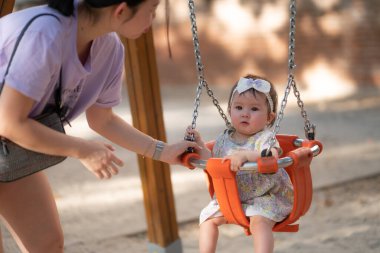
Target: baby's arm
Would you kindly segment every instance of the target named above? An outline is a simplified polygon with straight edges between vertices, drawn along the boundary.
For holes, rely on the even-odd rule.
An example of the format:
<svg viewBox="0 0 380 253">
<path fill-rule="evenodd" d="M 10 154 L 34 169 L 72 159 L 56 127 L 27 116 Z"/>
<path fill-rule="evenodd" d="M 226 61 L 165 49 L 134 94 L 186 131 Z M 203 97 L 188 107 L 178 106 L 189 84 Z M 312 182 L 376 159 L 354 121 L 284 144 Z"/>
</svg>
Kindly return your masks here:
<svg viewBox="0 0 380 253">
<path fill-rule="evenodd" d="M 224 157 L 223 160 L 229 159 L 231 162 L 231 170 L 234 171 L 238 171 L 242 165 L 246 162 L 257 162 L 257 160 L 261 155 L 262 154 L 255 150 L 242 150 L 234 152 L 230 155 Z M 278 156 L 278 152 L 276 148 L 271 148 L 272 156 L 274 156 L 277 160 Z"/>
<path fill-rule="evenodd" d="M 213 156 L 212 155 L 211 151 L 206 147 L 205 143 L 202 139 L 200 133 L 196 130 L 191 128 L 191 126 L 189 126 L 186 131 L 186 134 L 189 135 L 193 134 L 194 136 L 195 141 L 202 149 L 197 153 L 200 155 L 200 159 L 204 159 L 204 160 L 208 159 Z"/>
</svg>

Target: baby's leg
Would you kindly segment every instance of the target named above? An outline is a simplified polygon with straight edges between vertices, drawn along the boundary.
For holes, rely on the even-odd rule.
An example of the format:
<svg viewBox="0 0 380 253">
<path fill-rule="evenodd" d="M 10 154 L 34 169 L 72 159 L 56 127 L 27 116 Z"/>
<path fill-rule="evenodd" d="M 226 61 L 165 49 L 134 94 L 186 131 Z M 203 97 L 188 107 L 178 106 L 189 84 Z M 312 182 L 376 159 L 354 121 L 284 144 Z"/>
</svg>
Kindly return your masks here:
<svg viewBox="0 0 380 253">
<path fill-rule="evenodd" d="M 217 217 L 215 218 L 211 218 L 200 224 L 199 246 L 200 252 L 201 253 L 215 253 L 218 237 L 219 232 L 217 227 L 223 224 L 226 224 L 226 221 L 224 217 Z"/>
<path fill-rule="evenodd" d="M 254 252 L 257 253 L 272 253 L 274 248 L 274 241 L 272 229 L 276 222 L 262 216 L 253 216 L 251 217 L 250 218 L 250 228 L 253 235 L 254 241 Z"/>
</svg>

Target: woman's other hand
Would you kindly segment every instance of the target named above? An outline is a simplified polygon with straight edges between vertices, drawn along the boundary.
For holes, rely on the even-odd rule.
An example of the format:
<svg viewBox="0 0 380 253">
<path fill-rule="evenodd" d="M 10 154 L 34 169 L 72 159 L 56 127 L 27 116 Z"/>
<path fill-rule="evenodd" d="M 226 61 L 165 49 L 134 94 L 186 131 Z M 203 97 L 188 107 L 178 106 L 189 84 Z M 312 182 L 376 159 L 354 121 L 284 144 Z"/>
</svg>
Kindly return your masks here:
<svg viewBox="0 0 380 253">
<path fill-rule="evenodd" d="M 82 164 L 99 179 L 106 179 L 110 178 L 114 175 L 118 174 L 119 170 L 119 167 L 123 166 L 123 162 L 114 154 L 114 150 L 113 146 L 104 143 L 94 142 L 90 142 L 86 147 L 81 153 L 79 157 L 78 157 Z"/>
</svg>

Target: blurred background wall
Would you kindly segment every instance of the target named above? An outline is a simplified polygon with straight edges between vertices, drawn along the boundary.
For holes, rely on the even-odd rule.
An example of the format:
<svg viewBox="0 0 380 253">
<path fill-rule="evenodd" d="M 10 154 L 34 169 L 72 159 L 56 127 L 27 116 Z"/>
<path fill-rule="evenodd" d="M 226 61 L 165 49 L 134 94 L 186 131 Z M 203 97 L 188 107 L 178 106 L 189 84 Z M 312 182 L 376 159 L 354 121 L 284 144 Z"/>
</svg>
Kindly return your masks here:
<svg viewBox="0 0 380 253">
<path fill-rule="evenodd" d="M 310 100 L 337 99 L 360 92 L 360 88 L 372 86 L 380 87 L 380 14 L 380 2 L 376 0 L 331 0 L 327 1 L 311 0 L 298 0 L 297 5 L 296 32 L 296 77 L 298 86 L 303 92 L 303 96 Z M 205 68 L 206 79 L 210 85 L 231 86 L 242 74 L 253 73 L 267 77 L 277 85 L 285 86 L 287 77 L 288 37 L 289 29 L 289 0 L 195 0 L 197 12 L 197 20 L 202 58 Z M 170 8 L 169 39 L 173 55 L 170 60 L 168 52 L 165 16 L 165 0 L 161 0 L 153 28 L 161 85 L 197 85 L 197 82 L 187 0 L 169 0 Z M 46 3 L 46 0 L 17 0 L 15 5 L 19 8 L 37 4 Z"/>
<path fill-rule="evenodd" d="M 348 96 L 364 86 L 380 86 L 380 14 L 380 2 L 376 0 L 331 0 L 327 1 L 311 0 L 297 1 L 296 36 L 296 75 L 299 87 L 313 99 L 332 99 Z M 229 86 L 241 76 L 249 72 L 265 76 L 278 85 L 286 85 L 289 23 L 289 0 L 196 0 L 198 28 L 202 58 L 205 68 L 205 74 L 209 84 Z M 186 0 L 170 0 L 170 42 L 174 58 L 169 59 L 167 43 L 163 3 L 158 10 L 157 21 L 154 26 L 155 40 L 159 70 L 162 85 L 196 85 L 195 61 L 193 52 L 188 8 Z"/>
</svg>

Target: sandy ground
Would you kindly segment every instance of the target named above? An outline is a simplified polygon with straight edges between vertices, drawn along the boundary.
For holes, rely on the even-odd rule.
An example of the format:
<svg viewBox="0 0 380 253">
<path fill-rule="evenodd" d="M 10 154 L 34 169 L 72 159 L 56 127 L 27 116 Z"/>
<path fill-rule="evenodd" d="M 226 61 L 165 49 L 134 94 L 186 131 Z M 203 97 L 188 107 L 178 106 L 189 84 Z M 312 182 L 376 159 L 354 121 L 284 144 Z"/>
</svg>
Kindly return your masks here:
<svg viewBox="0 0 380 253">
<path fill-rule="evenodd" d="M 296 233 L 275 233 L 275 252 L 282 253 L 306 253 L 322 253 L 326 252 L 345 253 L 380 253 L 380 175 L 373 177 L 349 182 L 339 185 L 318 190 L 314 192 L 314 198 L 310 211 L 300 220 L 300 231 Z M 75 249 L 71 247 L 69 252 L 147 252 L 145 232 L 136 235 L 111 238 L 107 240 L 94 242 L 94 246 L 78 245 Z M 245 236 L 241 228 L 233 225 L 228 225 L 221 228 L 217 252 L 221 253 L 234 252 L 253 252 L 252 238 Z M 180 225 L 179 229 L 185 253 L 198 253 L 197 243 L 198 233 L 198 222 L 189 222 Z M 95 246 L 97 251 L 89 251 Z"/>
<path fill-rule="evenodd" d="M 314 191 L 314 198 L 310 211 L 300 221 L 300 232 L 276 234 L 276 252 L 333 252 L 337 253 L 358 252 L 380 252 L 380 168 L 378 164 L 380 156 L 380 90 L 375 88 L 362 89 L 353 96 L 331 101 L 323 101 L 307 104 L 308 113 L 312 121 L 318 124 L 317 137 L 324 143 L 324 152 L 313 161 L 312 171 Z M 134 154 L 118 148 L 116 152 L 125 161 L 126 165 L 119 175 L 108 181 L 98 181 L 77 161 L 70 159 L 59 165 L 46 171 L 53 188 L 65 236 L 65 253 L 140 253 L 147 252 L 146 225 L 139 172 Z M 197 240 L 198 232 L 197 218 L 200 210 L 209 201 L 202 170 L 189 171 L 180 166 L 171 166 L 172 180 L 180 235 L 185 253 L 198 252 Z M 183 138 L 184 129 L 191 121 L 193 102 L 191 94 L 196 93 L 191 87 L 178 89 L 171 87 L 162 88 L 165 125 L 169 142 Z M 231 225 L 222 227 L 217 252 L 253 252 L 252 239 L 245 236 L 241 228 Z M 223 123 L 206 97 L 203 102 L 198 120 L 198 127 L 206 139 L 211 139 L 223 129 Z M 303 122 L 293 101 L 290 100 L 280 132 L 303 135 Z M 67 129 L 68 134 L 93 139 L 100 139 L 88 130 L 82 117 L 73 122 L 73 127 Z M 2 225 L 5 253 L 18 253 L 19 251 L 6 229 Z M 124 101 L 116 110 L 123 117 L 130 121 L 128 102 Z M 214 89 L 216 97 L 223 98 L 227 91 L 222 88 Z M 224 107 L 226 101 L 221 99 L 221 103 Z"/>
<path fill-rule="evenodd" d="M 380 252 L 380 221 L 379 217 L 380 211 L 380 176 L 376 176 L 367 179 L 350 182 L 337 186 L 325 188 L 314 192 L 314 199 L 310 211 L 300 221 L 300 231 L 297 233 L 276 233 L 275 252 L 282 253 L 298 252 L 319 253 L 325 252 L 346 253 L 353 253 L 364 252 L 368 253 Z M 252 239 L 243 235 L 241 229 L 231 225 L 222 230 L 217 252 L 253 252 Z M 185 248 L 185 252 L 189 253 L 198 252 L 196 246 L 197 224 L 190 224 L 180 228 L 183 235 Z"/>
</svg>

